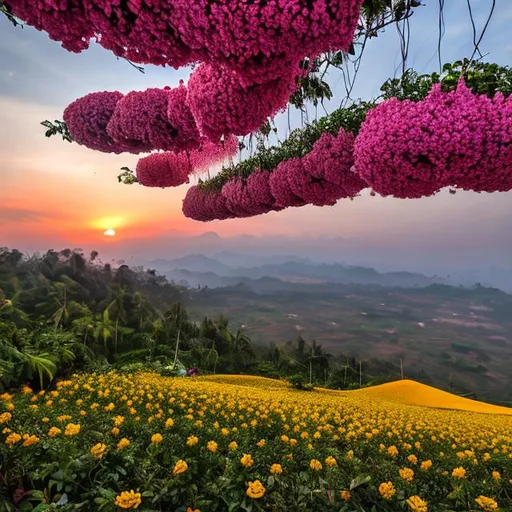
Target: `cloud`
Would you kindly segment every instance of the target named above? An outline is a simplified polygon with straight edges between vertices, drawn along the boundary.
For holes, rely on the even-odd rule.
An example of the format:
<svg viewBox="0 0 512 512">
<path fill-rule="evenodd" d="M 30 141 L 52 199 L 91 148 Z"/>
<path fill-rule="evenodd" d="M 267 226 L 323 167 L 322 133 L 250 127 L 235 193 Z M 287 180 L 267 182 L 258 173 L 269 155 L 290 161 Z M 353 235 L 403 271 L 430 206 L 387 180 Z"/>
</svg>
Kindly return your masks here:
<svg viewBox="0 0 512 512">
<path fill-rule="evenodd" d="M 44 219 L 55 217 L 53 213 L 48 211 L 36 210 L 24 208 L 8 207 L 0 205 L 0 220 L 3 224 L 3 222 L 17 223 L 34 222 Z"/>
</svg>

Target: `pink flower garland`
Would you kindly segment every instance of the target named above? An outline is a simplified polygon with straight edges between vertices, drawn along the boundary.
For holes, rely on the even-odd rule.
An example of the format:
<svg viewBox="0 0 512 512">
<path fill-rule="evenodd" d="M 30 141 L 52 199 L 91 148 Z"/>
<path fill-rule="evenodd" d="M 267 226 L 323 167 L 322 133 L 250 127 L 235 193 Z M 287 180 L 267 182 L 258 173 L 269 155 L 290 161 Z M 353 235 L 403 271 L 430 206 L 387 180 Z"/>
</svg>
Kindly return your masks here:
<svg viewBox="0 0 512 512">
<path fill-rule="evenodd" d="M 245 181 L 241 178 L 234 178 L 225 183 L 221 193 L 226 200 L 226 207 L 232 212 L 234 217 L 248 217 L 267 213 L 272 210 L 272 206 L 267 204 L 256 202 L 250 193 Z"/>
<path fill-rule="evenodd" d="M 194 118 L 191 111 L 187 97 L 188 91 L 181 80 L 179 87 L 169 90 L 168 95 L 168 100 L 167 119 L 170 125 L 174 127 L 177 131 L 177 135 L 173 142 L 175 146 L 184 151 L 198 148 L 201 143 L 201 137 Z"/>
<path fill-rule="evenodd" d="M 286 106 L 290 96 L 296 88 L 295 76 L 300 72 L 298 68 L 285 76 L 274 79 L 260 85 L 244 86 L 239 74 L 223 66 L 206 64 L 202 64 L 191 74 L 188 84 L 188 102 L 200 131 L 205 135 L 213 140 L 217 140 L 223 135 L 231 134 L 243 136 L 259 129 L 266 121 L 268 117 L 273 117 L 278 111 Z"/>
<path fill-rule="evenodd" d="M 188 152 L 177 152 L 155 153 L 140 159 L 136 168 L 137 179 L 141 185 L 149 187 L 176 187 L 188 182 L 190 174 L 201 172 L 235 154 L 238 148 L 238 140 L 234 137 L 230 137 L 224 142 L 215 144 L 205 139 L 201 148 Z"/>
<path fill-rule="evenodd" d="M 512 99 L 504 100 L 501 94 L 492 99 L 484 95 L 475 95 L 461 81 L 456 91 L 445 93 L 437 84 L 426 99 L 417 103 L 392 99 L 384 102 L 368 114 L 355 143 L 356 171 L 377 193 L 403 198 L 414 198 L 432 195 L 445 186 L 457 186 L 467 189 L 492 192 L 512 189 L 512 175 L 510 171 L 512 163 Z"/>
<path fill-rule="evenodd" d="M 300 158 L 291 158 L 280 163 L 277 167 L 271 174 L 269 182 L 272 195 L 275 199 L 277 205 L 284 208 L 293 206 L 294 207 L 304 206 L 306 202 L 295 194 L 293 192 L 288 181 L 288 176 L 296 171 L 296 169 L 302 167 L 302 162 Z"/>
<path fill-rule="evenodd" d="M 189 158 L 185 153 L 169 153 L 158 153 L 152 154 L 139 160 L 136 169 L 136 174 L 138 182 L 142 185 L 148 187 L 175 187 L 187 183 L 192 170 Z"/>
<path fill-rule="evenodd" d="M 205 222 L 211 221 L 216 219 L 223 220 L 233 216 L 231 212 L 226 206 L 226 201 L 220 192 L 205 192 L 198 186 L 191 186 L 188 190 L 184 199 L 182 210 L 185 216 L 194 220 Z"/>
<path fill-rule="evenodd" d="M 237 0 L 218 2 L 203 0 L 130 0 L 121 2 L 108 0 L 7 0 L 14 14 L 40 30 L 46 30 L 53 39 L 60 40 L 69 51 L 80 51 L 87 48 L 91 38 L 96 36 L 99 43 L 119 56 L 138 62 L 177 67 L 199 61 L 226 63 L 251 77 L 251 83 L 263 75 L 261 70 L 268 70 L 267 76 L 273 76 L 288 63 L 306 55 L 318 54 L 330 50 L 347 50 L 352 42 L 363 0 L 275 0 L 248 2 Z"/>
<path fill-rule="evenodd" d="M 124 96 L 118 103 L 107 128 L 109 135 L 115 140 L 133 148 L 134 152 L 143 152 L 155 149 L 171 150 L 175 148 L 179 130 L 168 121 L 169 95 L 169 89 L 150 88 L 144 91 L 133 91 Z"/>
<path fill-rule="evenodd" d="M 121 144 L 114 141 L 107 132 L 107 126 L 114 112 L 116 106 L 118 102 L 124 96 L 119 92 L 98 92 L 96 93 L 91 93 L 74 101 L 65 109 L 63 117 L 70 133 L 74 140 L 79 144 L 95 150 L 105 152 L 120 153 L 129 149 Z"/>
</svg>

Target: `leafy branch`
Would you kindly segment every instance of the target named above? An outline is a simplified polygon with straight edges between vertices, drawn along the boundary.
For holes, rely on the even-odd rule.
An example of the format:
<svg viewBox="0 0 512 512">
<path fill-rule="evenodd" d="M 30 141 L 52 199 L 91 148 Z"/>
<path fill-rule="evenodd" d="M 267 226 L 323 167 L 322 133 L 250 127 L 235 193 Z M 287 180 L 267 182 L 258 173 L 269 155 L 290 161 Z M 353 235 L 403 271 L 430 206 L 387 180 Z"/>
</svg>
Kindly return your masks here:
<svg viewBox="0 0 512 512">
<path fill-rule="evenodd" d="M 70 143 L 74 141 L 72 137 L 68 130 L 66 123 L 62 121 L 56 120 L 52 123 L 51 121 L 46 120 L 40 123 L 48 130 L 44 133 L 47 138 L 60 134 L 64 140 Z"/>
<path fill-rule="evenodd" d="M 118 182 L 121 183 L 128 185 L 135 184 L 133 183 L 138 183 L 138 180 L 133 171 L 127 167 L 122 167 L 120 171 L 124 171 L 118 175 Z"/>
<path fill-rule="evenodd" d="M 0 13 L 4 14 L 7 18 L 15 27 L 19 26 L 23 29 L 23 24 L 13 15 L 10 6 L 6 5 L 3 0 L 0 0 Z"/>
</svg>

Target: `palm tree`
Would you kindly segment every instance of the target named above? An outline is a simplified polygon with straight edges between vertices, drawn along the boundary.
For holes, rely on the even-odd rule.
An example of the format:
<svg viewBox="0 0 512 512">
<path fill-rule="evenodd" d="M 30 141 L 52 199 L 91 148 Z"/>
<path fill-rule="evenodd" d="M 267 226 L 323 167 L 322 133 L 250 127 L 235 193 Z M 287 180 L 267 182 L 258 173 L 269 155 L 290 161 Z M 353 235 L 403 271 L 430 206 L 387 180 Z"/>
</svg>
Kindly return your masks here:
<svg viewBox="0 0 512 512">
<path fill-rule="evenodd" d="M 231 335 L 231 342 L 230 346 L 231 360 L 233 369 L 237 371 L 245 367 L 250 359 L 254 357 L 254 353 L 250 338 L 245 334 L 241 328 L 239 328 L 235 335 Z"/>
</svg>

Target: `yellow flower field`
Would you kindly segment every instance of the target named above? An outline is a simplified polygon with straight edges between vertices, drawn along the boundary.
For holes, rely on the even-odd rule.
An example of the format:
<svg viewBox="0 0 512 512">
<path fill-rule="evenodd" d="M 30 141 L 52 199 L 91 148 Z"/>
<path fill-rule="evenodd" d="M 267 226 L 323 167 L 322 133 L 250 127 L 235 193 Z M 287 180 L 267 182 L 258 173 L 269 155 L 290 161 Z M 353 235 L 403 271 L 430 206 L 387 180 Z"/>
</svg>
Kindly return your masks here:
<svg viewBox="0 0 512 512">
<path fill-rule="evenodd" d="M 53 391 L 34 393 L 26 389 L 14 395 L 0 395 L 0 419 L 3 439 L 0 450 L 1 473 L 4 483 L 0 485 L 0 510 L 29 510 L 59 502 L 58 510 L 108 511 L 135 509 L 146 511 L 325 511 L 479 511 L 512 510 L 512 421 L 510 410 L 460 398 L 407 380 L 351 392 L 320 390 L 305 392 L 293 390 L 284 382 L 251 376 L 215 376 L 190 379 L 162 377 L 151 373 L 78 375 L 58 383 Z"/>
</svg>

